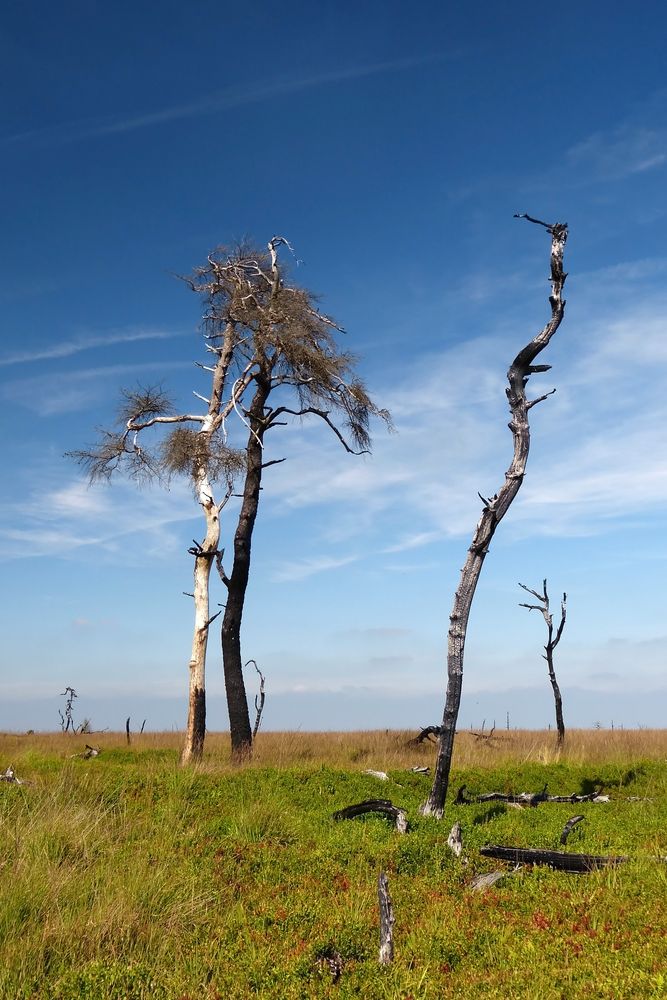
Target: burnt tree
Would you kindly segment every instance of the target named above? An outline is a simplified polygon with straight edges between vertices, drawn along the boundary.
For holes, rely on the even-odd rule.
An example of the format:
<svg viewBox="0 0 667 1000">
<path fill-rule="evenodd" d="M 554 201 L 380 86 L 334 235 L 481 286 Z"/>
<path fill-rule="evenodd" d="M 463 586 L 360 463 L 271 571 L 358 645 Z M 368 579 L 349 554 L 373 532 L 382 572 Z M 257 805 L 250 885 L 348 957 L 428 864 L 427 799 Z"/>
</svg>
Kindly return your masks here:
<svg viewBox="0 0 667 1000">
<path fill-rule="evenodd" d="M 102 432 L 96 445 L 70 454 L 87 470 L 91 481 L 108 479 L 121 468 L 138 480 L 183 475 L 190 479 L 204 518 L 205 534 L 188 549 L 194 561 L 194 624 L 189 671 L 189 710 L 182 764 L 201 759 L 204 745 L 206 712 L 205 669 L 210 624 L 222 613 L 222 650 L 233 759 L 242 760 L 250 753 L 252 738 L 241 656 L 241 625 L 251 562 L 251 546 L 265 469 L 285 459 L 265 457 L 265 434 L 288 419 L 315 416 L 328 426 L 350 454 L 362 454 L 370 448 L 369 422 L 374 415 L 388 422 L 388 414 L 374 405 L 356 372 L 354 356 L 338 348 L 335 336 L 340 327 L 319 311 L 311 293 L 287 283 L 278 250 L 289 245 L 283 237 L 273 237 L 264 251 L 246 244 L 231 250 L 219 248 L 186 281 L 204 300 L 203 331 L 208 363 L 194 362 L 209 375 L 208 393 L 193 392 L 204 405 L 199 413 L 179 413 L 161 387 L 140 387 L 124 392 L 117 429 Z M 221 513 L 239 484 L 241 489 L 230 570 L 226 571 L 221 546 Z M 210 575 L 215 563 L 228 594 L 223 610 L 210 614 Z M 146 437 L 161 431 L 156 444 Z M 245 441 L 231 425 L 235 419 Z M 229 445 L 234 432 L 237 446 Z"/>
<path fill-rule="evenodd" d="M 524 478 L 530 443 L 529 410 L 547 397 L 551 392 L 528 401 L 526 394 L 527 381 L 531 375 L 548 371 L 552 366 L 534 363 L 538 355 L 546 348 L 562 321 L 565 304 L 562 295 L 566 274 L 563 270 L 563 253 L 568 234 L 567 223 L 546 224 L 525 214 L 520 217 L 545 228 L 551 238 L 551 292 L 550 296 L 551 318 L 542 330 L 516 355 L 507 372 L 508 384 L 506 391 L 511 415 L 509 426 L 513 436 L 514 453 L 503 483 L 497 494 L 489 498 L 482 497 L 483 511 L 476 527 L 455 594 L 450 619 L 447 660 L 448 679 L 443 721 L 438 740 L 438 748 L 432 788 L 428 799 L 422 807 L 423 814 L 442 818 L 448 786 L 462 687 L 465 640 L 471 607 L 484 562 L 497 527 L 517 495 Z"/>
<path fill-rule="evenodd" d="M 216 556 L 220 577 L 227 591 L 221 634 L 224 672 L 233 755 L 238 762 L 251 753 L 252 735 L 242 668 L 241 627 L 251 564 L 252 540 L 265 470 L 285 459 L 266 458 L 265 437 L 274 428 L 285 424 L 287 418 L 314 416 L 328 426 L 349 454 L 368 453 L 370 446 L 369 422 L 375 416 L 389 423 L 389 414 L 375 405 L 355 371 L 355 357 L 339 349 L 334 335 L 341 328 L 329 317 L 319 311 L 312 293 L 287 283 L 278 250 L 291 247 L 283 237 L 273 237 L 265 250 L 245 245 L 232 253 L 223 248 L 208 256 L 207 262 L 190 280 L 191 287 L 205 298 L 207 320 L 215 347 L 215 331 L 224 332 L 231 324 L 237 332 L 236 360 L 248 387 L 235 409 L 246 428 L 240 509 L 233 540 L 233 553 L 229 573 L 221 551 Z"/>
</svg>

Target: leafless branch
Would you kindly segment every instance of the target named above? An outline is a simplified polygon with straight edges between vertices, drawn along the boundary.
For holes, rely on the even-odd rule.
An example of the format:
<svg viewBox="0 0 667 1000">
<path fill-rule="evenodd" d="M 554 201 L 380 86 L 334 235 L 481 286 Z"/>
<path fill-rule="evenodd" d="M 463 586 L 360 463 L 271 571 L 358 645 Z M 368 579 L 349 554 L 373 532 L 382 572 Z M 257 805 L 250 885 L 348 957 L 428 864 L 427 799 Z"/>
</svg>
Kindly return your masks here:
<svg viewBox="0 0 667 1000">
<path fill-rule="evenodd" d="M 254 700 L 256 715 L 252 736 L 253 742 L 256 737 L 259 729 L 265 702 L 265 678 L 254 659 L 251 659 L 246 662 L 245 667 L 252 663 L 260 679 L 260 684 L 259 691 Z"/>
<path fill-rule="evenodd" d="M 303 416 L 307 414 L 312 414 L 317 416 L 327 424 L 349 454 L 357 455 L 368 454 L 368 449 L 363 449 L 356 451 L 351 448 L 338 428 L 330 418 L 329 412 L 313 407 L 305 407 L 300 410 L 294 410 L 285 406 L 281 406 L 271 412 L 270 425 L 274 425 L 274 418 L 282 413 L 286 413 L 295 416 Z"/>
</svg>

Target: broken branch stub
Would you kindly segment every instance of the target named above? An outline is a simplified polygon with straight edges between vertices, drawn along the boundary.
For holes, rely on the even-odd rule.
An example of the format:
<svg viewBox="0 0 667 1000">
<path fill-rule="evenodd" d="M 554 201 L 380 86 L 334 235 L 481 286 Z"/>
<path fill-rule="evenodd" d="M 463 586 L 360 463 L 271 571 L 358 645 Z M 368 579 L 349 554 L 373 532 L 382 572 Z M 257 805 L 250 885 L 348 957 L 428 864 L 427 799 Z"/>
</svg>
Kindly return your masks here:
<svg viewBox="0 0 667 1000">
<path fill-rule="evenodd" d="M 391 964 L 394 958 L 393 929 L 395 920 L 391 898 L 389 893 L 388 882 L 385 872 L 381 872 L 378 879 L 378 899 L 380 918 L 380 938 L 379 963 L 383 965 Z"/>
<path fill-rule="evenodd" d="M 462 841 L 462 833 L 460 821 L 456 821 L 452 827 L 447 842 L 448 846 L 457 858 L 461 856 L 463 848 Z"/>
<path fill-rule="evenodd" d="M 560 844 L 565 845 L 570 834 L 574 826 L 586 818 L 582 815 L 576 815 L 567 820 L 560 838 Z"/>
</svg>

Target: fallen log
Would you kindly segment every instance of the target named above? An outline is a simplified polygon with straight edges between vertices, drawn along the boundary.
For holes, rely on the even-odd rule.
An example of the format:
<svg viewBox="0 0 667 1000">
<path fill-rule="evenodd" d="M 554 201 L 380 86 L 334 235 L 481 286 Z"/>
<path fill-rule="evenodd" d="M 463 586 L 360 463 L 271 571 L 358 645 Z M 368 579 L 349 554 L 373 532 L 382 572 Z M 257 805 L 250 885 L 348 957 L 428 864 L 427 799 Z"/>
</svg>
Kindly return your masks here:
<svg viewBox="0 0 667 1000">
<path fill-rule="evenodd" d="M 609 796 L 603 795 L 601 786 L 592 793 L 580 795 L 576 793 L 569 795 L 548 795 L 546 785 L 540 792 L 532 793 L 507 794 L 498 792 L 491 792 L 469 797 L 466 796 L 467 786 L 463 785 L 459 789 L 453 805 L 467 805 L 497 801 L 504 802 L 508 804 L 535 807 L 543 802 L 554 803 L 568 803 L 575 804 L 587 802 L 603 803 L 609 801 Z"/>
<path fill-rule="evenodd" d="M 473 891 L 481 891 L 491 887 L 500 880 L 514 873 L 514 870 L 499 870 L 489 873 L 477 875 L 469 884 L 469 888 Z"/>
<path fill-rule="evenodd" d="M 25 780 L 18 778 L 15 773 L 13 766 L 9 765 L 4 773 L 0 775 L 0 781 L 19 785 L 26 784 Z"/>
<path fill-rule="evenodd" d="M 530 793 L 508 794 L 497 792 L 486 793 L 468 798 L 466 796 L 467 786 L 464 785 L 459 788 L 454 804 L 457 805 L 484 803 L 492 801 L 499 801 L 511 804 L 527 805 L 533 807 L 537 806 L 539 803 L 547 800 L 546 793 L 546 787 L 542 792 L 536 793 Z"/>
<path fill-rule="evenodd" d="M 69 759 L 74 759 L 78 758 L 86 760 L 98 756 L 101 752 L 101 747 L 96 747 L 86 744 L 83 752 L 76 754 L 72 754 Z"/>
<path fill-rule="evenodd" d="M 484 856 L 509 862 L 513 864 L 531 864 L 546 865 L 560 871 L 575 873 L 587 873 L 601 868 L 617 866 L 629 860 L 628 856 L 599 856 L 530 848 L 524 848 L 508 846 L 488 845 L 480 848 L 480 853 Z"/>
<path fill-rule="evenodd" d="M 427 740 L 430 742 L 435 742 L 435 739 L 431 739 L 431 737 L 437 738 L 440 735 L 442 727 L 431 725 L 433 726 L 428 726 L 422 729 L 419 734 L 408 742 L 408 745 L 413 745 L 420 744 Z"/>
<path fill-rule="evenodd" d="M 354 818 L 360 815 L 376 812 L 390 817 L 394 822 L 399 833 L 405 833 L 407 829 L 407 816 L 406 811 L 393 805 L 390 800 L 379 799 L 375 800 L 367 800 L 341 809 L 333 814 L 333 819 L 337 821 Z"/>
</svg>

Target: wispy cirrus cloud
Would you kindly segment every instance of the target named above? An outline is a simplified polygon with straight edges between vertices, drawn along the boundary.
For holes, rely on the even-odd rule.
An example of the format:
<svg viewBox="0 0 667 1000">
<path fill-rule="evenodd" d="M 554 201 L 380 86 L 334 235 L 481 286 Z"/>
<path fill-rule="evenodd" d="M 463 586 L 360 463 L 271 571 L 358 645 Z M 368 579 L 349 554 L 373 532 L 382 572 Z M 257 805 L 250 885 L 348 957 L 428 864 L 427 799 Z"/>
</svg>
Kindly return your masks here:
<svg viewBox="0 0 667 1000">
<path fill-rule="evenodd" d="M 667 371 L 664 318 L 667 301 L 661 289 L 663 262 L 641 260 L 581 277 L 564 326 L 544 359 L 555 366 L 551 374 L 534 378 L 533 394 L 557 386 L 557 393 L 533 412 L 534 438 L 528 478 L 513 508 L 506 530 L 521 537 L 594 535 L 611 530 L 626 519 L 658 516 L 664 509 L 667 475 L 664 461 L 667 408 L 663 387 Z M 512 443 L 507 427 L 504 371 L 521 341 L 499 329 L 492 337 L 470 341 L 417 361 L 393 388 L 375 389 L 375 396 L 393 412 L 397 435 L 376 434 L 373 457 L 353 462 L 312 426 L 296 430 L 289 461 L 275 469 L 269 503 L 278 511 L 302 510 L 319 505 L 328 508 L 325 524 L 345 522 L 349 534 L 327 539 L 324 528 L 320 542 L 334 553 L 342 541 L 362 546 L 367 555 L 400 556 L 441 541 L 470 534 L 481 510 L 477 491 L 489 496 L 497 490 L 511 457 Z"/>
<path fill-rule="evenodd" d="M 66 358 L 88 350 L 114 346 L 120 344 L 141 341 L 170 339 L 181 335 L 181 331 L 170 331 L 148 328 L 138 328 L 121 331 L 113 331 L 103 334 L 83 335 L 53 344 L 26 351 L 22 351 L 0 357 L 0 367 L 5 367 L 42 361 Z"/>
<path fill-rule="evenodd" d="M 133 484 L 120 480 L 104 487 L 91 488 L 78 476 L 53 484 L 43 483 L 29 491 L 24 501 L 1 503 L 0 559 L 33 557 L 68 558 L 85 549 L 95 549 L 95 558 L 131 564 L 133 559 L 144 561 L 147 557 L 163 560 L 172 554 L 172 541 L 167 530 L 170 526 L 198 518 L 200 514 L 185 483 L 175 482 L 169 491 L 158 489 L 137 490 Z M 141 546 L 136 556 L 128 544 L 119 544 L 121 540 L 135 535 L 141 536 Z M 43 469 L 47 481 L 55 475 Z"/>
<path fill-rule="evenodd" d="M 569 166 L 576 169 L 585 169 L 592 179 L 605 180 L 619 180 L 664 166 L 667 162 L 667 129 L 625 123 L 610 131 L 597 131 L 568 150 L 566 154 L 566 160 Z"/>
<path fill-rule="evenodd" d="M 388 73 L 405 71 L 445 59 L 449 53 L 436 52 L 374 63 L 340 68 L 321 73 L 298 77 L 281 76 L 252 86 L 232 87 L 186 102 L 172 105 L 142 114 L 121 115 L 70 121 L 17 133 L 0 139 L 0 146 L 25 145 L 48 145 L 74 142 L 89 138 L 115 135 L 181 120 L 197 118 L 313 89 Z"/>
<path fill-rule="evenodd" d="M 276 444 L 290 460 L 268 472 L 263 517 L 302 518 L 319 506 L 311 547 L 301 560 L 272 561 L 273 580 L 295 582 L 381 556 L 383 569 L 404 572 L 415 566 L 413 553 L 449 539 L 469 536 L 481 510 L 477 491 L 490 496 L 499 486 L 511 456 L 503 373 L 519 345 L 516 331 L 501 330 L 416 360 L 383 390 L 374 387 L 374 395 L 393 412 L 398 434 L 386 435 L 378 428 L 373 456 L 351 459 L 324 427 L 291 425 Z M 667 302 L 657 283 L 645 285 L 647 278 L 661 278 L 661 261 L 642 261 L 590 273 L 580 284 L 562 331 L 548 350 L 553 373 L 535 379 L 534 393 L 558 385 L 558 393 L 534 411 L 534 443 L 527 478 L 504 531 L 521 537 L 594 535 L 611 529 L 629 518 L 653 517 L 663 511 L 667 482 L 664 460 L 667 407 L 663 389 L 667 368 L 663 318 Z M 59 483 L 48 495 L 49 516 L 39 515 L 44 552 L 95 541 L 111 547 L 114 538 L 138 525 L 166 524 L 193 516 L 190 499 L 173 509 L 173 497 L 151 500 L 152 512 L 143 510 L 122 490 L 95 499 L 79 486 Z M 27 393 L 40 415 L 72 409 L 82 401 L 66 395 L 112 382 L 107 376 L 136 367 L 63 373 L 64 382 L 25 380 L 11 384 L 14 401 Z M 13 518 L 4 518 L 9 532 L 23 529 Z M 614 283 L 614 298 L 607 302 L 604 290 Z M 14 548 L 19 552 L 24 539 L 13 535 Z"/>
<path fill-rule="evenodd" d="M 283 564 L 280 569 L 275 572 L 273 579 L 277 582 L 287 582 L 300 581 L 319 573 L 340 568 L 358 560 L 359 555 L 351 555 L 343 557 L 323 557 L 300 560 Z"/>
<path fill-rule="evenodd" d="M 99 403 L 101 399 L 118 391 L 114 381 L 116 377 L 128 375 L 135 376 L 145 373 L 152 373 L 156 376 L 160 376 L 167 371 L 183 369 L 189 366 L 184 362 L 163 362 L 156 358 L 155 363 L 104 366 L 12 380 L 0 386 L 0 399 L 30 410 L 42 417 L 47 417 L 77 412 Z"/>
</svg>

